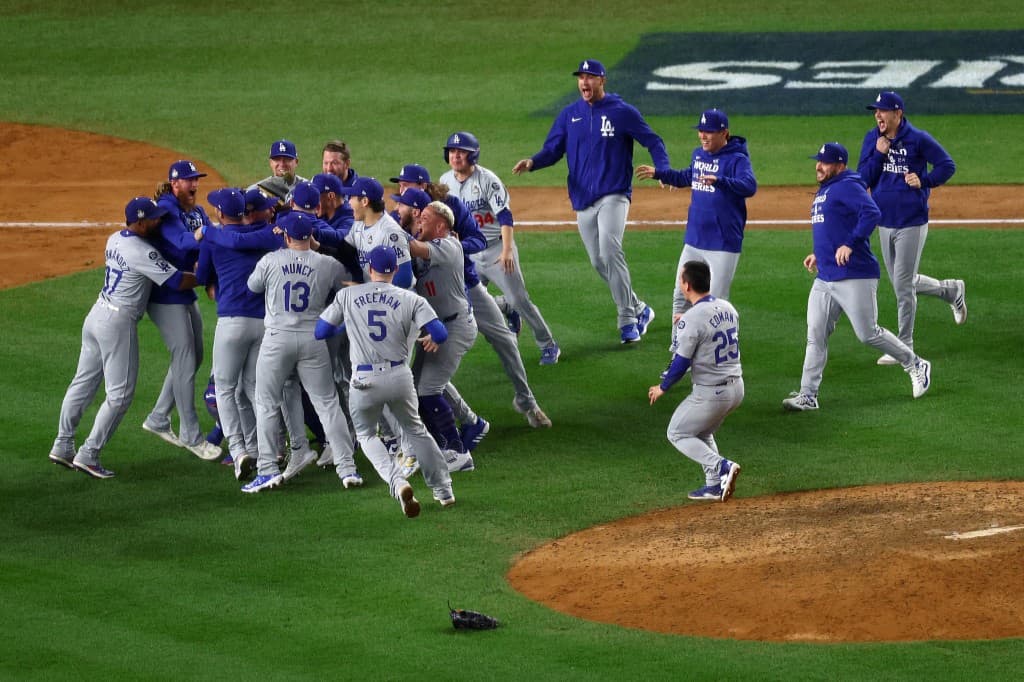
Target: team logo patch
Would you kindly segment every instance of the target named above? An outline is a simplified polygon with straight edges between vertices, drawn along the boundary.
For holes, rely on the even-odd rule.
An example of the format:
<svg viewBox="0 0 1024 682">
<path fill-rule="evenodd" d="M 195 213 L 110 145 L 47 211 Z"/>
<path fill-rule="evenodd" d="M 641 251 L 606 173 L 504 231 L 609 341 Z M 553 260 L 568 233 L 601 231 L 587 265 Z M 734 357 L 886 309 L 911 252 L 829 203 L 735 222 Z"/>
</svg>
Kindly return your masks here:
<svg viewBox="0 0 1024 682">
<path fill-rule="evenodd" d="M 391 234 L 389 237 L 390 241 L 394 242 L 398 242 L 399 239 L 399 235 L 395 234 Z"/>
<path fill-rule="evenodd" d="M 154 261 L 158 261 L 161 257 L 161 256 L 158 251 L 153 250 L 148 253 L 148 256 L 149 260 Z"/>
</svg>

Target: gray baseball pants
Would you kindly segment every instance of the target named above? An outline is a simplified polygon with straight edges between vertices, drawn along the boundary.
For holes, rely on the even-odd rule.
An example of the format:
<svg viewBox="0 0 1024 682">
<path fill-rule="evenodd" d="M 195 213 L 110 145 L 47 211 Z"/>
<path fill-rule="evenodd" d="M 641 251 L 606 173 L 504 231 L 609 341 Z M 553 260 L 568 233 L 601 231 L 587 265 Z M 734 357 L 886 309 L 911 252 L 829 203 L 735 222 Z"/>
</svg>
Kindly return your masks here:
<svg viewBox="0 0 1024 682">
<path fill-rule="evenodd" d="M 500 263 L 496 263 L 502 251 L 502 241 L 499 239 L 484 250 L 471 256 L 471 260 L 475 263 L 478 274 L 493 283 L 502 291 L 509 306 L 518 312 L 533 332 L 537 346 L 542 350 L 554 344 L 554 339 L 550 329 L 538 308 L 532 301 L 527 290 L 521 269 L 517 246 L 513 243 L 512 252 L 515 268 L 512 273 L 506 273 Z"/>
<path fill-rule="evenodd" d="M 624 194 L 610 194 L 602 197 L 589 207 L 577 212 L 578 230 L 593 268 L 608 285 L 618 313 L 618 328 L 635 323 L 645 304 L 640 302 L 631 285 L 631 278 L 623 250 L 623 241 L 630 201 Z"/>
<path fill-rule="evenodd" d="M 731 284 L 737 268 L 740 254 L 731 252 L 706 250 L 685 244 L 678 262 L 673 288 L 673 316 L 683 313 L 691 307 L 679 287 L 679 280 L 684 264 L 689 261 L 698 261 L 706 263 L 710 267 L 711 277 L 711 288 L 709 293 L 716 298 L 730 300 L 730 294 Z"/>
<path fill-rule="evenodd" d="M 262 318 L 241 317 L 222 317 L 217 320 L 213 348 L 213 371 L 216 390 L 217 407 L 221 425 L 232 457 L 236 458 L 247 452 L 255 452 L 247 447 L 252 445 L 251 439 L 247 439 L 245 420 L 242 415 L 243 410 L 252 411 L 255 402 L 256 370 L 260 347 L 264 333 L 264 324 Z"/>
<path fill-rule="evenodd" d="M 859 341 L 896 359 L 904 369 L 913 368 L 917 358 L 913 351 L 888 330 L 877 326 L 877 279 L 852 279 L 830 282 L 815 278 L 808 297 L 807 316 L 807 343 L 801 381 L 801 393 L 817 396 L 827 359 L 828 339 L 834 331 L 840 315 L 845 312 Z"/>
<path fill-rule="evenodd" d="M 197 445 L 203 438 L 195 405 L 195 375 L 203 359 L 203 326 L 198 304 L 194 302 L 190 304 L 163 304 L 149 303 L 147 313 L 158 329 L 171 356 L 170 365 L 156 403 L 145 421 L 151 428 L 164 431 L 171 429 L 170 415 L 173 408 L 177 408 L 179 419 L 178 437 L 184 446 Z"/>
<path fill-rule="evenodd" d="M 682 454 L 701 465 L 704 471 L 706 485 L 716 485 L 720 483 L 719 467 L 722 460 L 714 436 L 726 417 L 742 403 L 744 396 L 744 384 L 742 378 L 737 377 L 729 379 L 717 386 L 693 385 L 691 393 L 679 404 L 672 416 L 667 431 L 668 439 Z"/>
<path fill-rule="evenodd" d="M 498 355 L 503 367 L 515 390 L 515 404 L 524 412 L 536 408 L 537 402 L 528 383 L 526 371 L 519 351 L 517 338 L 508 328 L 505 318 L 493 298 L 481 283 L 467 290 L 478 329 Z M 458 419 L 462 422 L 462 416 L 453 403 L 452 407 Z"/>
</svg>

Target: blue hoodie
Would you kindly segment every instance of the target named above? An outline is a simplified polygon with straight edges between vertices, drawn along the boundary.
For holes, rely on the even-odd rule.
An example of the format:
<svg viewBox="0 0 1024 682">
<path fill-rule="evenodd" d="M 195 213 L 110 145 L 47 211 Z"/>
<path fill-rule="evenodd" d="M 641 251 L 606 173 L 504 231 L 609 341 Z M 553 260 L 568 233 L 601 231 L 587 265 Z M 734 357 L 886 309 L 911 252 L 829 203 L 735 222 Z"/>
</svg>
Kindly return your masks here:
<svg viewBox="0 0 1024 682">
<path fill-rule="evenodd" d="M 881 212 L 880 226 L 890 228 L 897 228 L 922 225 L 928 222 L 929 214 L 928 201 L 931 189 L 947 182 L 955 172 L 955 162 L 940 144 L 926 131 L 916 129 L 904 118 L 891 145 L 888 155 L 884 155 L 877 151 L 876 142 L 881 134 L 876 126 L 865 135 L 857 171 L 862 176 Z M 909 172 L 916 173 L 921 179 L 921 189 L 913 188 L 906 183 L 904 175 Z M 929 163 L 933 169 L 928 172 Z"/>
<path fill-rule="evenodd" d="M 217 288 L 216 300 L 218 317 L 249 317 L 263 319 L 265 315 L 263 295 L 254 293 L 248 289 L 247 282 L 257 263 L 263 256 L 263 251 L 247 250 L 237 250 L 215 243 L 214 240 L 204 238 L 200 243 L 199 259 L 195 274 L 198 282 L 203 285 L 216 282 Z M 218 230 L 246 234 L 259 231 L 272 232 L 273 228 L 265 223 L 258 223 L 250 225 L 226 225 L 207 229 L 207 236 Z"/>
<path fill-rule="evenodd" d="M 880 211 L 867 190 L 861 177 L 853 171 L 845 170 L 821 184 L 812 204 L 811 217 L 813 240 L 813 250 L 817 260 L 818 278 L 827 282 L 849 279 L 878 279 L 880 275 L 879 264 L 871 250 L 870 237 L 878 222 Z M 836 262 L 836 250 L 843 245 L 850 247 L 853 251 L 846 266 L 839 266 Z"/>
<path fill-rule="evenodd" d="M 702 250 L 740 253 L 747 216 L 745 199 L 754 195 L 757 188 L 757 182 L 752 170 L 745 138 L 732 135 L 723 147 L 714 153 L 707 153 L 700 146 L 694 150 L 690 167 L 679 170 L 656 171 L 653 178 L 677 187 L 691 187 L 692 191 L 685 234 L 685 243 Z M 714 175 L 718 178 L 713 185 L 705 185 L 698 180 L 701 175 Z"/>
<path fill-rule="evenodd" d="M 663 141 L 650 127 L 638 110 L 615 93 L 606 93 L 604 97 L 591 105 L 581 98 L 563 109 L 556 118 L 541 150 L 532 157 L 532 172 L 553 165 L 565 155 L 568 167 L 568 193 L 573 209 L 579 211 L 586 209 L 599 199 L 609 194 L 624 194 L 630 199 L 632 184 L 634 139 L 649 151 L 654 165 L 657 170 L 670 170 L 670 160 Z"/>
<path fill-rule="evenodd" d="M 169 210 L 160 225 L 158 234 L 148 240 L 166 259 L 180 271 L 193 272 L 199 255 L 199 244 L 195 239 L 193 233 L 195 229 L 211 223 L 203 208 L 197 205 L 189 211 L 184 210 L 176 197 L 171 192 L 160 196 L 157 201 L 158 205 Z M 153 286 L 150 295 L 150 302 L 160 304 L 191 304 L 198 299 L 192 288 L 182 291 L 165 283 L 160 286 Z"/>
</svg>

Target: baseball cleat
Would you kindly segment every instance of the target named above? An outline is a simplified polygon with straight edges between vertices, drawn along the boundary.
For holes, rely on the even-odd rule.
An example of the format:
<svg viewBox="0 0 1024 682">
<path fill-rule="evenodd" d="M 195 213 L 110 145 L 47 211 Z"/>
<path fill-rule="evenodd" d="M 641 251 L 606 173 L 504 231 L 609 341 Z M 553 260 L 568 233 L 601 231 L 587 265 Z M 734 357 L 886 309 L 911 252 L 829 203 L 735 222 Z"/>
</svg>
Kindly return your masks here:
<svg viewBox="0 0 1024 682">
<path fill-rule="evenodd" d="M 420 466 L 418 460 L 415 456 L 406 456 L 401 458 L 397 465 L 400 467 L 400 473 L 401 477 L 407 479 L 415 475 L 420 470 Z"/>
<path fill-rule="evenodd" d="M 470 452 L 474 450 L 488 433 L 490 428 L 490 423 L 478 416 L 476 422 L 472 424 L 464 425 L 460 432 L 460 438 L 465 449 Z"/>
<path fill-rule="evenodd" d="M 638 328 L 636 324 L 631 323 L 620 328 L 621 336 L 621 344 L 627 344 L 639 342 L 641 337 Z"/>
<path fill-rule="evenodd" d="M 329 443 L 324 447 L 319 457 L 316 462 L 316 466 L 322 468 L 329 468 L 334 466 L 333 455 L 333 451 Z"/>
<path fill-rule="evenodd" d="M 553 365 L 557 363 L 561 354 L 558 344 L 553 342 L 552 345 L 542 349 L 539 365 Z"/>
<path fill-rule="evenodd" d="M 716 484 L 712 486 L 705 486 L 696 490 L 692 491 L 688 494 L 688 498 L 692 500 L 713 501 L 719 501 L 722 499 L 723 491 L 721 486 Z"/>
<path fill-rule="evenodd" d="M 363 486 L 364 482 L 362 477 L 357 473 L 354 472 L 341 477 L 341 482 L 344 488 L 346 489 Z"/>
<path fill-rule="evenodd" d="M 472 471 L 475 469 L 475 464 L 471 455 L 467 452 L 460 453 L 452 450 L 445 450 L 441 452 L 444 456 L 449 473 Z"/>
<path fill-rule="evenodd" d="M 250 476 L 254 473 L 256 466 L 256 461 L 252 456 L 247 453 L 242 453 L 238 458 L 234 460 L 233 467 L 236 480 L 240 481 Z"/>
<path fill-rule="evenodd" d="M 899 364 L 895 358 L 887 354 L 885 354 L 879 357 L 876 364 L 882 366 L 888 366 L 895 365 Z"/>
<path fill-rule="evenodd" d="M 436 488 L 433 489 L 433 498 L 443 507 L 448 507 L 455 504 L 455 497 L 452 490 L 452 487 L 449 485 Z"/>
<path fill-rule="evenodd" d="M 515 410 L 526 417 L 529 424 L 532 428 L 551 428 L 552 422 L 539 406 L 535 404 L 534 406 L 528 409 L 524 409 L 514 402 L 513 405 Z"/>
<path fill-rule="evenodd" d="M 414 491 L 410 485 L 407 483 L 397 492 L 397 496 L 401 504 L 402 510 L 407 518 L 414 518 L 418 516 L 420 512 L 420 504 L 414 495 Z"/>
<path fill-rule="evenodd" d="M 954 303 L 950 304 L 956 325 L 961 325 L 966 322 L 968 313 L 965 298 L 965 282 L 962 280 L 956 280 L 956 290 L 957 292 Z"/>
<path fill-rule="evenodd" d="M 143 429 L 158 436 L 166 442 L 177 447 L 184 447 L 184 445 L 179 439 L 172 429 L 169 428 L 165 430 L 154 428 L 145 421 L 142 425 Z"/>
<path fill-rule="evenodd" d="M 288 464 L 283 474 L 283 481 L 287 482 L 296 476 L 309 465 L 313 463 L 317 458 L 317 452 L 309 448 L 307 448 L 301 451 L 293 452 Z"/>
<path fill-rule="evenodd" d="M 279 486 L 283 481 L 283 476 L 280 473 L 271 475 L 261 475 L 256 477 L 252 481 L 241 488 L 242 493 L 257 493 L 263 490 L 267 490 Z"/>
<path fill-rule="evenodd" d="M 189 446 L 185 446 L 188 450 L 201 459 L 205 461 L 216 461 L 222 457 L 223 453 L 221 448 L 210 443 L 204 439 L 195 445 Z"/>
<path fill-rule="evenodd" d="M 930 378 L 931 366 L 930 362 L 919 357 L 914 366 L 906 372 L 911 376 L 913 391 L 913 398 L 918 398 L 925 394 L 929 389 L 931 384 Z"/>
<path fill-rule="evenodd" d="M 650 306 L 645 304 L 643 309 L 638 317 L 637 324 L 637 329 L 641 337 L 647 333 L 649 325 L 655 318 L 655 312 Z"/>
<path fill-rule="evenodd" d="M 506 316 L 508 329 L 514 334 L 518 336 L 520 334 L 522 327 L 522 322 L 521 315 L 513 309 Z"/>
<path fill-rule="evenodd" d="M 48 454 L 48 459 L 55 464 L 73 470 L 76 468 L 73 462 L 73 455 L 70 457 L 66 457 L 57 452 L 52 452 Z"/>
<path fill-rule="evenodd" d="M 789 397 L 782 401 L 783 406 L 786 410 L 793 411 L 807 411 L 819 409 L 817 397 L 797 392 L 792 392 Z"/>
<path fill-rule="evenodd" d="M 73 461 L 73 467 L 86 474 L 94 478 L 101 479 L 106 479 L 114 477 L 115 473 L 105 468 L 100 463 L 92 464 L 86 464 L 75 461 Z"/>
<path fill-rule="evenodd" d="M 740 465 L 727 459 L 723 459 L 720 468 L 721 481 L 720 486 L 722 490 L 720 500 L 725 503 L 734 493 L 736 482 L 741 470 Z"/>
</svg>

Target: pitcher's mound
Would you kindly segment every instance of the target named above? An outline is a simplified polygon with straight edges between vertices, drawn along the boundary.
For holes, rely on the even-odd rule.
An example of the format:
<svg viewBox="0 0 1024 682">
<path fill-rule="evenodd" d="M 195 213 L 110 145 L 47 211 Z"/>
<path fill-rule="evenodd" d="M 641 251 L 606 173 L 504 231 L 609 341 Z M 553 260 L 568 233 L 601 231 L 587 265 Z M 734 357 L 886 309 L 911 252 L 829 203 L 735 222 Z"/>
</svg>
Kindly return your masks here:
<svg viewBox="0 0 1024 682">
<path fill-rule="evenodd" d="M 732 499 L 727 503 L 694 503 L 584 530 L 527 553 L 510 569 L 509 580 L 518 591 L 557 610 L 586 619 L 667 633 L 753 640 L 842 642 L 859 641 L 986 639 L 1024 637 L 1024 482 L 952 482 L 888 485 L 796 493 L 759 498 Z"/>
</svg>

